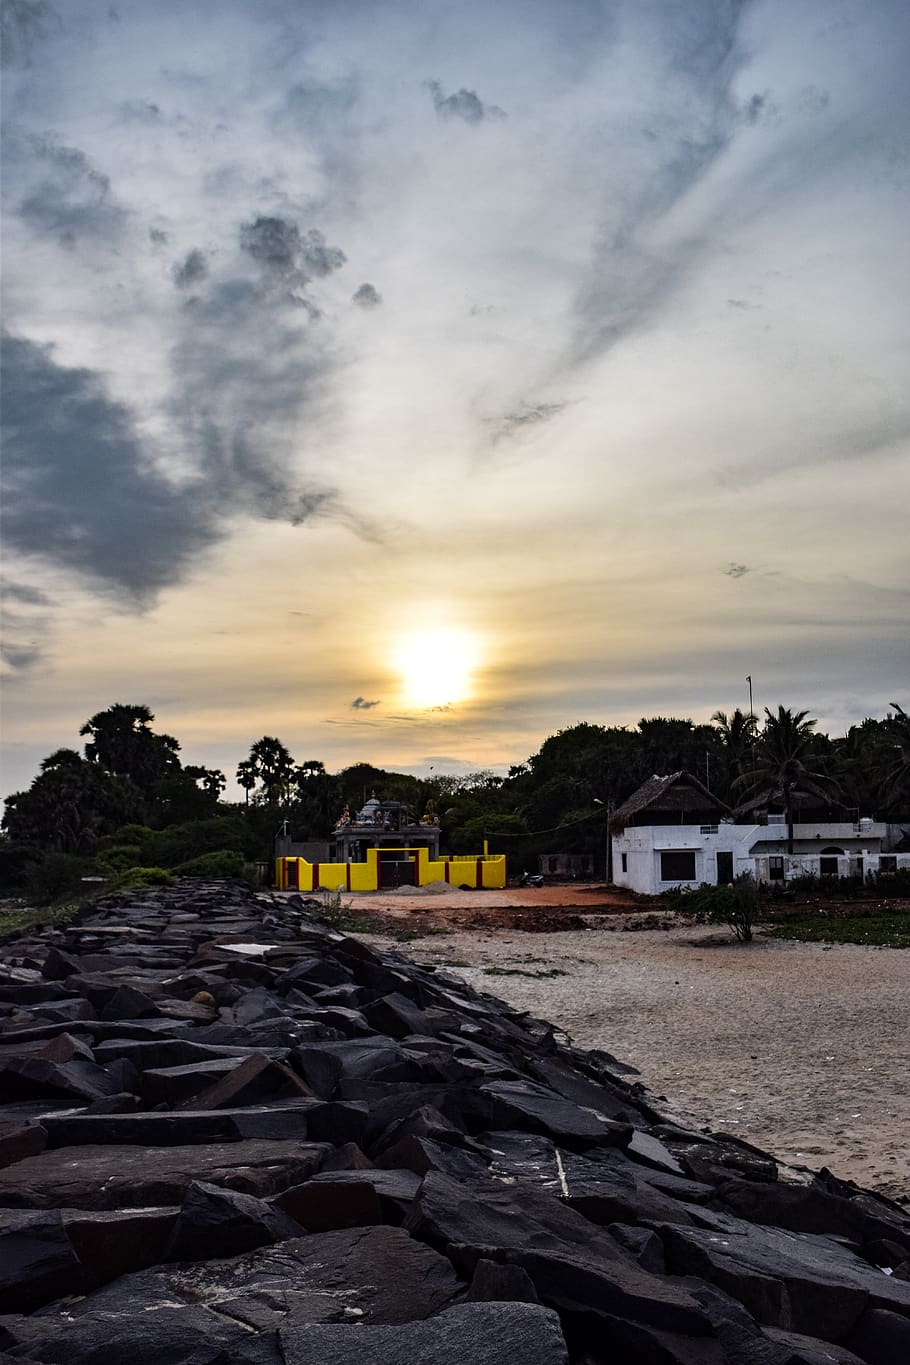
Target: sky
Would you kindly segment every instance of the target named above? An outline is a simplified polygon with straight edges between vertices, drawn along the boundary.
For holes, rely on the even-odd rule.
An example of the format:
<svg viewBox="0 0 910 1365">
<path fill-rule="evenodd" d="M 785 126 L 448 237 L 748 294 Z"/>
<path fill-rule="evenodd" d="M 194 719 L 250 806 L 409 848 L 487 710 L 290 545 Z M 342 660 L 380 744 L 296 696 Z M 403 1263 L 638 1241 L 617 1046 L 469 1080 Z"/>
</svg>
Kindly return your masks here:
<svg viewBox="0 0 910 1365">
<path fill-rule="evenodd" d="M 910 697 L 908 531 L 910 496 L 910 8 L 901 0 L 200 0 L 5 0 L 3 7 L 3 794 L 27 785 L 48 752 L 77 745 L 79 725 L 112 702 L 148 704 L 188 761 L 233 771 L 260 735 L 278 735 L 298 760 L 456 773 L 520 763 L 552 733 L 581 721 L 621 726 L 658 713 L 701 720 L 749 703 L 806 709 L 830 735 Z"/>
</svg>

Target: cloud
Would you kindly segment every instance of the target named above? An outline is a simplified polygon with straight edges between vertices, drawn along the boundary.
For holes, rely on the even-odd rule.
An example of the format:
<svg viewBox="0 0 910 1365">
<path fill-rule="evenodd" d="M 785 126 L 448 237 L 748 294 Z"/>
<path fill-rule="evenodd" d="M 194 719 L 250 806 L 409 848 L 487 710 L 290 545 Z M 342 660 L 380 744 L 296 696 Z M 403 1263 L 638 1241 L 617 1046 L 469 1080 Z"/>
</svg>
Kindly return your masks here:
<svg viewBox="0 0 910 1365">
<path fill-rule="evenodd" d="M 493 437 L 494 442 L 517 436 L 529 428 L 534 427 L 551 420 L 557 416 L 569 405 L 566 401 L 521 403 L 518 407 L 505 413 L 501 418 L 496 421 Z"/>
<path fill-rule="evenodd" d="M 0 600 L 17 602 L 27 606 L 47 606 L 51 604 L 52 600 L 45 592 L 31 585 L 6 580 L 0 583 Z"/>
<path fill-rule="evenodd" d="M 14 135 L 6 142 L 8 180 L 24 182 L 24 192 L 18 204 L 18 213 L 22 219 L 38 232 L 57 239 L 61 245 L 71 249 L 82 237 L 115 237 L 122 230 L 126 217 L 125 210 L 111 195 L 109 178 L 96 168 L 81 150 L 64 144 L 52 136 L 32 136 L 23 141 Z"/>
<path fill-rule="evenodd" d="M 5 453 L 3 523 L 7 549 L 46 559 L 95 578 L 119 594 L 142 598 L 179 578 L 192 558 L 217 537 L 211 511 L 205 500 L 177 488 L 150 468 L 130 411 L 107 397 L 98 375 L 89 370 L 64 368 L 54 363 L 49 350 L 24 339 L 5 335 L 1 347 L 6 392 L 2 415 Z"/>
<path fill-rule="evenodd" d="M 241 247 L 255 260 L 269 269 L 303 284 L 314 278 L 322 278 L 343 266 L 348 258 L 340 248 L 327 245 L 323 232 L 312 228 L 302 235 L 296 221 L 275 217 L 261 216 L 241 226 L 240 237 Z"/>
<path fill-rule="evenodd" d="M 351 709 L 366 710 L 374 708 L 380 704 L 380 700 L 365 700 L 362 696 L 358 696 L 351 702 Z"/>
<path fill-rule="evenodd" d="M 59 16 L 53 6 L 45 0 L 5 0 L 0 9 L 0 63 L 5 67 L 30 67 L 34 47 L 61 26 Z"/>
<path fill-rule="evenodd" d="M 580 363 L 611 349 L 622 339 L 648 323 L 706 249 L 710 232 L 672 227 L 671 216 L 715 166 L 730 143 L 741 117 L 733 92 L 734 79 L 745 59 L 745 45 L 740 42 L 740 22 L 745 6 L 737 0 L 708 0 L 701 6 L 680 6 L 673 0 L 659 0 L 654 11 L 664 22 L 651 25 L 652 12 L 634 13 L 626 41 L 628 63 L 637 70 L 640 85 L 655 92 L 645 109 L 617 117 L 609 125 L 603 155 L 606 166 L 603 204 L 589 267 L 582 275 L 576 295 L 577 334 L 571 349 L 573 362 Z"/>
<path fill-rule="evenodd" d="M 463 88 L 445 97 L 441 83 L 437 80 L 427 80 L 424 84 L 431 94 L 438 118 L 447 119 L 457 118 L 469 124 L 478 124 L 486 120 L 501 120 L 507 118 L 504 110 L 495 105 L 485 104 L 474 91 Z"/>
<path fill-rule="evenodd" d="M 738 579 L 752 571 L 747 565 L 740 563 L 730 562 L 727 567 L 723 572 L 725 575 L 734 579 Z"/>
<path fill-rule="evenodd" d="M 365 282 L 359 286 L 352 297 L 352 302 L 367 310 L 375 308 L 382 304 L 382 296 L 371 283 Z"/>
<path fill-rule="evenodd" d="M 172 273 L 175 284 L 178 288 L 184 289 L 204 279 L 208 273 L 208 266 L 205 254 L 197 248 L 190 250 L 183 262 L 173 267 Z"/>
</svg>

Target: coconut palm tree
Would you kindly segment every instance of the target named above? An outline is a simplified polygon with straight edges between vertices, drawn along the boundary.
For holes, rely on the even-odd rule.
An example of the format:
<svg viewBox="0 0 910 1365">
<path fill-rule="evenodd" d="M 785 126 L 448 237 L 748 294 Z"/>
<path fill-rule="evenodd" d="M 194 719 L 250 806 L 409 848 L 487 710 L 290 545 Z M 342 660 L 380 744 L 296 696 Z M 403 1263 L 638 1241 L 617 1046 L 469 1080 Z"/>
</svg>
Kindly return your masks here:
<svg viewBox="0 0 910 1365">
<path fill-rule="evenodd" d="M 726 785 L 724 794 L 728 796 L 736 779 L 752 764 L 757 738 L 756 718 L 736 707 L 729 717 L 725 712 L 718 710 L 711 717 L 712 724 L 716 726 L 723 748 L 724 777 Z"/>
<path fill-rule="evenodd" d="M 815 750 L 816 737 L 813 731 L 817 720 L 807 719 L 808 711 L 794 712 L 780 705 L 776 715 L 765 707 L 765 722 L 755 750 L 755 765 L 736 779 L 734 786 L 742 788 L 748 800 L 763 803 L 771 801 L 782 803 L 787 825 L 788 839 L 787 852 L 792 855 L 794 838 L 793 827 L 794 798 L 800 795 L 812 795 L 826 804 L 840 793 L 836 782 L 820 768 Z"/>
<path fill-rule="evenodd" d="M 882 792 L 888 805 L 906 804 L 910 798 L 910 716 L 899 703 L 890 702 L 895 715 L 887 717 L 883 725 L 886 737 L 886 746 L 884 751 L 888 756 L 883 766 L 881 782 Z"/>
</svg>

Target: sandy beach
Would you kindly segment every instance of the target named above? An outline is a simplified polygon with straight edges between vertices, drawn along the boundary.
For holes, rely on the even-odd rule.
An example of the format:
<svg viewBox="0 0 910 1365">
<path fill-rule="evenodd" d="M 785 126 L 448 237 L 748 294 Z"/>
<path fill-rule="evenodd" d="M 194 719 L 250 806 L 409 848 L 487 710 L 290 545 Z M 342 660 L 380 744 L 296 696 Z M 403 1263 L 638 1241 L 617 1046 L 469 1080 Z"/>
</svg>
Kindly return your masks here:
<svg viewBox="0 0 910 1365">
<path fill-rule="evenodd" d="M 677 926 L 669 930 L 621 931 L 618 920 L 593 919 L 588 930 L 537 934 L 504 929 L 447 932 L 396 946 L 415 959 L 456 973 L 475 986 L 555 1024 L 580 1047 L 605 1049 L 640 1072 L 640 1080 L 673 1112 L 695 1125 L 738 1134 L 792 1165 L 829 1169 L 837 1175 L 910 1203 L 910 1069 L 907 1056 L 910 1013 L 910 955 L 906 951 L 757 939 L 743 946 L 715 927 Z M 364 935 L 370 941 L 390 945 L 386 936 Z"/>
</svg>

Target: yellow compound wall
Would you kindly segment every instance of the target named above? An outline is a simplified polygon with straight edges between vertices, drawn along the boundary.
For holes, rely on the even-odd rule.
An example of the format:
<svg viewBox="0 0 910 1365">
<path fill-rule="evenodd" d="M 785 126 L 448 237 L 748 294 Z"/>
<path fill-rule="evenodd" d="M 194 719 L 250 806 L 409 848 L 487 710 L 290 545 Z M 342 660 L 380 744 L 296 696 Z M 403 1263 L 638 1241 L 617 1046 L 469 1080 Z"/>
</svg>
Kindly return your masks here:
<svg viewBox="0 0 910 1365">
<path fill-rule="evenodd" d="M 305 893 L 319 890 L 360 892 L 378 891 L 380 887 L 379 849 L 368 849 L 366 862 L 342 863 L 311 863 L 303 858 L 280 858 L 276 860 L 276 885 L 280 890 L 297 889 Z M 396 850 L 400 857 L 417 862 L 416 885 L 422 886 L 432 882 L 442 881 L 458 887 L 497 889 L 506 886 L 506 856 L 491 854 L 447 856 L 431 860 L 427 848 L 416 848 Z"/>
</svg>

